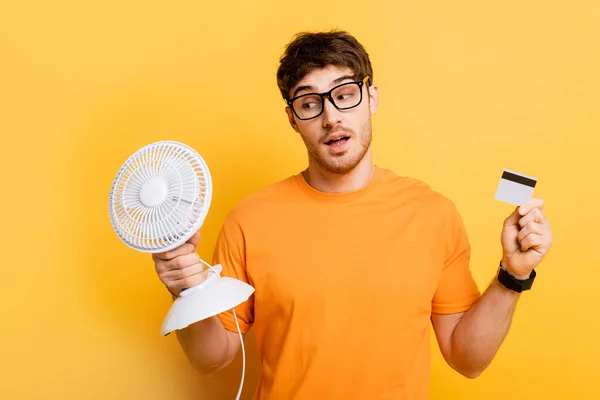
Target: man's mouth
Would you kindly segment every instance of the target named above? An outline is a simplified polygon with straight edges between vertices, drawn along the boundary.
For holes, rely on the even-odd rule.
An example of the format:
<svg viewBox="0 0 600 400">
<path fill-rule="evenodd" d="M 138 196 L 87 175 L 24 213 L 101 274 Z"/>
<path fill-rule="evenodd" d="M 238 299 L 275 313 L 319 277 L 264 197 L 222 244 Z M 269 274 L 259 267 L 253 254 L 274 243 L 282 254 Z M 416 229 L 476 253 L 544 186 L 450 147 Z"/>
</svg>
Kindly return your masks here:
<svg viewBox="0 0 600 400">
<path fill-rule="evenodd" d="M 329 140 L 324 143 L 327 145 L 332 145 L 337 144 L 339 145 L 345 143 L 351 137 L 343 135 L 345 136 L 338 136 Z"/>
</svg>

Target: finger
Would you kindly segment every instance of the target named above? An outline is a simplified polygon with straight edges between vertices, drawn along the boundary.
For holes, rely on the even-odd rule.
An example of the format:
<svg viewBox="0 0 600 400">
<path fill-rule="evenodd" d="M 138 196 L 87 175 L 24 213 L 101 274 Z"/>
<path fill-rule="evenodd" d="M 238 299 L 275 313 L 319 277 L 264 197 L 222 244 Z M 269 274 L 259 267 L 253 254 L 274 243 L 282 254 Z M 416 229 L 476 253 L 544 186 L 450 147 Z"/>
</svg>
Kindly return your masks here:
<svg viewBox="0 0 600 400">
<path fill-rule="evenodd" d="M 519 207 L 519 214 L 523 216 L 530 212 L 530 211 L 535 208 L 540 208 L 538 209 L 542 210 L 544 206 L 544 202 L 543 199 L 539 198 L 533 198 L 528 201 Z"/>
<path fill-rule="evenodd" d="M 521 216 L 520 216 L 519 212 L 519 208 L 517 207 L 509 217 L 505 219 L 504 224 L 505 228 L 507 226 L 517 225 L 518 222 Z"/>
<path fill-rule="evenodd" d="M 204 270 L 204 264 L 198 263 L 191 266 L 179 269 L 176 269 L 165 271 L 160 277 L 163 282 L 172 282 L 190 277 L 196 274 L 202 273 Z"/>
<path fill-rule="evenodd" d="M 528 235 L 520 242 L 521 250 L 525 252 L 526 251 L 532 248 L 535 249 L 541 248 L 543 245 L 543 238 L 542 236 L 535 233 L 531 233 Z"/>
<path fill-rule="evenodd" d="M 166 260 L 170 260 L 180 256 L 190 254 L 195 251 L 195 246 L 190 243 L 184 243 L 178 247 L 169 251 L 155 254 L 153 256 L 154 259 Z"/>
<path fill-rule="evenodd" d="M 179 256 L 171 260 L 166 261 L 162 260 L 156 264 L 156 269 L 159 275 L 168 271 L 182 269 L 191 266 L 200 262 L 200 258 L 198 254 L 194 252 L 190 254 Z"/>
<path fill-rule="evenodd" d="M 201 232 L 197 231 L 193 234 L 193 236 L 186 242 L 192 244 L 194 247 L 194 252 L 197 247 L 199 243 L 200 237 L 200 233 Z"/>
<path fill-rule="evenodd" d="M 548 225 L 547 221 L 542 211 L 538 208 L 534 208 L 526 215 L 522 217 L 519 221 L 519 225 L 520 227 L 524 227 L 526 225 L 530 222 L 536 222 L 546 226 Z"/>
<path fill-rule="evenodd" d="M 542 236 L 543 234 L 543 226 L 540 224 L 534 221 L 530 221 L 520 230 L 517 236 L 518 241 L 521 242 L 524 238 L 530 234 L 534 233 Z"/>
<path fill-rule="evenodd" d="M 204 271 L 204 272 L 190 276 L 186 278 L 174 281 L 170 283 L 170 288 L 175 291 L 180 291 L 197 285 L 205 281 L 207 277 L 208 271 Z"/>
<path fill-rule="evenodd" d="M 197 253 L 193 252 L 193 253 L 176 257 L 176 258 L 168 262 L 169 266 L 171 270 L 178 269 L 182 269 L 200 263 L 200 257 Z"/>
</svg>

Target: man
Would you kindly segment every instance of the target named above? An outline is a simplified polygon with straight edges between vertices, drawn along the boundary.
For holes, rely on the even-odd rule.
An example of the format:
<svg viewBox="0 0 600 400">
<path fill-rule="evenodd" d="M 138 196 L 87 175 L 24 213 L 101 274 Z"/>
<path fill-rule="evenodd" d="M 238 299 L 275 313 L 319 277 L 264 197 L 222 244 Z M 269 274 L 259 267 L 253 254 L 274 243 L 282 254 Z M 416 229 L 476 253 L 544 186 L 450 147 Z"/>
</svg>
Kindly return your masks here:
<svg viewBox="0 0 600 400">
<path fill-rule="evenodd" d="M 429 322 L 433 326 L 442 354 L 450 366 L 468 378 L 475 378 L 488 366 L 507 333 L 519 295 L 511 285 L 526 285 L 552 244 L 550 228 L 542 212 L 543 202 L 537 198 L 518 208 L 504 221 L 501 237 L 503 252 L 501 260 L 490 258 L 489 268 L 498 274 L 482 296 L 469 271 L 470 247 L 462 219 L 452 202 L 423 183 L 375 166 L 371 154 L 371 116 L 378 108 L 378 91 L 367 52 L 354 37 L 344 32 L 300 34 L 288 45 L 277 74 L 278 85 L 287 104 L 285 110 L 291 126 L 302 138 L 308 151 L 308 168 L 301 173 L 274 184 L 240 202 L 227 217 L 216 246 L 213 263 L 223 264 L 223 276 L 231 276 L 255 286 L 255 294 L 235 310 L 244 334 L 254 325 L 261 364 L 261 375 L 255 399 L 424 399 L 429 395 Z M 198 369 L 209 375 L 231 363 L 241 346 L 232 312 L 226 312 L 176 332 L 189 361 Z M 195 249 L 200 238 L 198 233 L 188 243 L 172 251 L 154 256 L 156 271 L 173 296 L 207 278 Z"/>
</svg>

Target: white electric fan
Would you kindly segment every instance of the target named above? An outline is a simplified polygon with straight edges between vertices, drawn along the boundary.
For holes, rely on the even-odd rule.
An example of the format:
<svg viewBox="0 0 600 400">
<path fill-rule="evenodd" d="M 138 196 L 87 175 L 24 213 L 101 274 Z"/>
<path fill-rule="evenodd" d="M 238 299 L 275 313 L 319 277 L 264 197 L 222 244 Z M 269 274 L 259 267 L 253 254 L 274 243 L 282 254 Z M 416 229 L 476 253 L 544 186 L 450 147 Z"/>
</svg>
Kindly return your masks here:
<svg viewBox="0 0 600 400">
<path fill-rule="evenodd" d="M 149 253 L 159 253 L 169 251 L 187 242 L 202 225 L 209 209 L 212 197 L 212 181 L 208 167 L 200 155 L 191 147 L 175 141 L 160 141 L 148 145 L 140 149 L 127 159 L 118 172 L 111 187 L 109 198 L 109 215 L 114 231 L 126 245 L 138 251 Z M 210 270 L 206 280 L 198 285 L 183 290 L 173 303 L 163 322 L 161 334 L 166 335 L 177 329 L 182 329 L 195 322 L 211 317 L 234 307 L 247 300 L 254 291 L 253 287 L 239 280 L 220 276 L 222 265 L 212 266 L 201 260 Z M 233 310 L 242 346 L 245 367 L 245 355 L 242 336 Z"/>
</svg>

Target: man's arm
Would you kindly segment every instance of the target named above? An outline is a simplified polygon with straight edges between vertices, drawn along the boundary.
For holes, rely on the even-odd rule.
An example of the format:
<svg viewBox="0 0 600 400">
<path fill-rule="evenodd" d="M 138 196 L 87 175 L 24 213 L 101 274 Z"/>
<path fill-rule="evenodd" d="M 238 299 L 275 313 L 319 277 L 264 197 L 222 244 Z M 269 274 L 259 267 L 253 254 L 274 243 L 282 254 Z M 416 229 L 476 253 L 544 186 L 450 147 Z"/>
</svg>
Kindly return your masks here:
<svg viewBox="0 0 600 400">
<path fill-rule="evenodd" d="M 508 332 L 516 305 L 520 294 L 506 288 L 495 279 L 485 292 L 466 312 L 446 315 L 438 314 L 432 314 L 432 322 L 442 355 L 451 367 L 468 378 L 474 378 L 480 375 L 491 362 Z"/>
<path fill-rule="evenodd" d="M 224 328 L 223 324 L 217 316 L 214 316 L 190 325 L 184 329 L 176 331 L 177 337 L 183 350 L 193 367 L 198 370 L 204 375 L 211 376 L 231 363 L 237 354 L 241 346 L 238 332 L 232 332 Z"/>
<path fill-rule="evenodd" d="M 462 374 L 470 378 L 479 376 L 492 360 L 509 330 L 516 305 L 520 294 L 504 287 L 495 277 L 492 283 L 481 297 L 464 313 L 448 315 L 432 314 L 432 322 L 442 354 L 450 366 Z M 542 211 L 544 204 L 543 200 L 534 198 L 516 209 L 505 221 L 501 235 L 501 242 L 503 250 L 502 268 L 519 280 L 527 279 L 535 267 L 539 265 L 551 247 L 553 242 L 549 224 Z"/>
<path fill-rule="evenodd" d="M 207 375 L 212 375 L 232 362 L 241 346 L 238 333 L 232 332 L 226 329 L 217 315 L 190 325 L 182 330 L 176 330 L 176 335 L 185 354 L 194 368 Z M 156 272 L 175 300 L 182 290 L 196 285 L 206 280 L 208 272 L 204 267 L 196 250 L 199 243 L 200 235 L 197 231 L 187 242 L 176 248 L 167 252 L 153 254 Z"/>
</svg>

